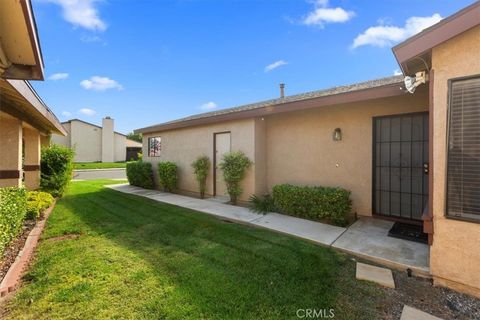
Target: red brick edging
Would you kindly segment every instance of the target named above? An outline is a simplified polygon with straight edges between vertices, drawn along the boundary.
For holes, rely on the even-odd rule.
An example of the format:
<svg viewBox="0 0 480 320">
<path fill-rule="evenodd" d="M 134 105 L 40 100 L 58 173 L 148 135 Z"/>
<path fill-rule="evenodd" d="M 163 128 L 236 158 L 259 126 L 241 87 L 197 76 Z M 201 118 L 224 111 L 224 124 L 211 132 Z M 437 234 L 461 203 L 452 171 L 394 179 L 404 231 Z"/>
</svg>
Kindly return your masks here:
<svg viewBox="0 0 480 320">
<path fill-rule="evenodd" d="M 39 238 L 45 226 L 46 222 L 56 203 L 56 199 L 51 206 L 44 212 L 44 216 L 42 220 L 37 221 L 36 225 L 30 232 L 25 242 L 24 246 L 17 256 L 14 263 L 11 265 L 8 271 L 0 284 L 0 298 L 4 297 L 9 293 L 14 291 L 20 280 L 22 275 L 29 263 L 33 253 L 38 243 Z"/>
</svg>

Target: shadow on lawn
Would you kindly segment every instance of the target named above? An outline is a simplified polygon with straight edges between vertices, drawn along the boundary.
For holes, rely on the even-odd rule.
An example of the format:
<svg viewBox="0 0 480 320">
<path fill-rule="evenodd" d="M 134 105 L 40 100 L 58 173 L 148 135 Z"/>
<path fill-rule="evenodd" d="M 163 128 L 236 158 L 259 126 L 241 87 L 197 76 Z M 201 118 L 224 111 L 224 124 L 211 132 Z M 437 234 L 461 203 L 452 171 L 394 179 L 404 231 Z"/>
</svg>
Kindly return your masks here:
<svg viewBox="0 0 480 320">
<path fill-rule="evenodd" d="M 152 317 L 167 317 L 171 316 L 199 318 L 295 318 L 298 309 L 335 309 L 336 318 L 361 318 L 370 319 L 375 316 L 375 298 L 378 294 L 371 285 L 353 281 L 353 264 L 348 258 L 333 251 L 293 238 L 263 230 L 236 224 L 227 223 L 204 214 L 178 207 L 92 185 L 76 183 L 71 187 L 72 191 L 59 202 L 59 211 L 45 235 L 46 239 L 70 233 L 80 233 L 84 237 L 99 237 L 113 242 L 147 262 L 156 279 L 158 294 L 154 290 L 148 301 L 141 301 L 140 312 Z M 54 225 L 60 217 L 62 208 L 71 212 L 80 222 L 74 227 L 64 220 Z M 361 305 L 357 304 L 358 296 L 368 295 L 372 298 Z M 142 288 L 141 283 L 133 285 Z"/>
</svg>

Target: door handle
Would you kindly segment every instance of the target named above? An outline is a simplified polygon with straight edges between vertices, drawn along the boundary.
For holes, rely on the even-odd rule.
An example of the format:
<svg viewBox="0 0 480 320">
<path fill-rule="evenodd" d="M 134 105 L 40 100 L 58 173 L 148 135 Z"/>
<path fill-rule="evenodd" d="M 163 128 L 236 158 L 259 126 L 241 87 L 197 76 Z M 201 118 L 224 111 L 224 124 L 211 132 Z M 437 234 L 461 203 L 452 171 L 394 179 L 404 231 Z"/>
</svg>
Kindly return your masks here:
<svg viewBox="0 0 480 320">
<path fill-rule="evenodd" d="M 425 174 L 429 174 L 429 163 L 424 163 L 423 166 L 423 170 Z"/>
</svg>

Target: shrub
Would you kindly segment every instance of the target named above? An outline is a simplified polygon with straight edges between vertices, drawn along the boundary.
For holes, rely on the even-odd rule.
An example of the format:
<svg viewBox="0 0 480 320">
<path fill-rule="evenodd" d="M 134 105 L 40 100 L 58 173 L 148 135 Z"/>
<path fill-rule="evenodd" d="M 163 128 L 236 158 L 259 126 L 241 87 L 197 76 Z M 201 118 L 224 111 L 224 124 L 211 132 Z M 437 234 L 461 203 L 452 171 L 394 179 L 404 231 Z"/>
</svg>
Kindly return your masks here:
<svg viewBox="0 0 480 320">
<path fill-rule="evenodd" d="M 317 220 L 322 219 L 329 219 L 333 224 L 340 225 L 345 225 L 347 222 L 347 216 L 350 212 L 351 208 L 350 191 L 341 188 L 297 186 L 286 184 L 274 186 L 272 194 L 275 206 L 283 213 L 295 216 Z"/>
<path fill-rule="evenodd" d="M 269 212 L 273 212 L 277 211 L 276 207 L 275 206 L 273 197 L 269 194 L 267 194 L 262 197 L 255 195 L 250 196 L 249 201 L 249 206 L 251 211 L 262 214 L 265 214 Z"/>
<path fill-rule="evenodd" d="M 230 197 L 231 204 L 236 204 L 238 196 L 242 194 L 243 190 L 240 185 L 241 180 L 245 177 L 246 171 L 252 164 L 250 160 L 243 152 L 239 151 L 235 151 L 224 154 L 222 163 L 220 163 L 220 167 L 223 171 L 223 175 L 227 186 L 227 191 Z"/>
<path fill-rule="evenodd" d="M 28 191 L 27 194 L 27 208 L 26 219 L 38 219 L 45 210 L 52 205 L 54 199 L 52 195 L 48 193 L 44 192 L 36 191 Z"/>
<path fill-rule="evenodd" d="M 194 171 L 194 174 L 196 179 L 199 184 L 200 197 L 203 199 L 205 194 L 206 188 L 206 182 L 208 175 L 210 167 L 210 161 L 208 157 L 204 155 L 205 156 L 200 156 L 191 164 Z"/>
<path fill-rule="evenodd" d="M 166 161 L 158 163 L 158 170 L 159 180 L 160 184 L 164 190 L 164 191 L 169 192 L 171 192 L 176 189 L 177 185 L 177 166 L 175 163 Z"/>
<path fill-rule="evenodd" d="M 0 189 L 0 253 L 3 253 L 5 247 L 11 240 L 17 236 L 22 228 L 26 213 L 27 204 L 26 197 L 26 192 L 24 188 L 9 187 Z"/>
<path fill-rule="evenodd" d="M 153 173 L 152 168 L 152 164 L 148 162 L 136 161 L 127 163 L 126 168 L 127 179 L 128 179 L 130 185 L 132 185 L 148 189 L 153 189 L 154 187 Z"/>
<path fill-rule="evenodd" d="M 50 193 L 55 197 L 62 196 L 72 176 L 73 166 L 74 151 L 69 148 L 57 145 L 52 145 L 41 150 L 41 178 L 40 185 L 42 189 Z"/>
</svg>

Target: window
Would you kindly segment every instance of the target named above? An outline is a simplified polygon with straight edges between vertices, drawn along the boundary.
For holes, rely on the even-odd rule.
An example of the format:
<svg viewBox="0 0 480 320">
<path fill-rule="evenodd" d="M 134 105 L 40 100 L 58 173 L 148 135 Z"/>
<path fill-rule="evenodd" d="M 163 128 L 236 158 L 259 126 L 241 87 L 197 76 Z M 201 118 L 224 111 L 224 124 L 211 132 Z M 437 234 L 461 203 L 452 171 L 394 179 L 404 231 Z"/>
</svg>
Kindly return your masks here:
<svg viewBox="0 0 480 320">
<path fill-rule="evenodd" d="M 160 156 L 161 148 L 161 137 L 149 137 L 148 140 L 148 156 L 151 157 L 158 157 Z"/>
<path fill-rule="evenodd" d="M 480 222 L 480 76 L 477 77 L 450 81 L 449 98 L 448 147 L 447 180 L 447 192 L 446 215 L 450 217 Z"/>
</svg>

